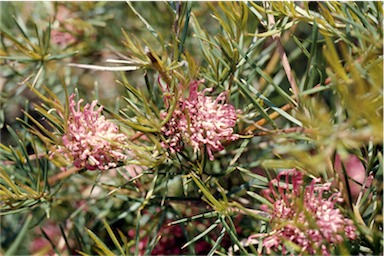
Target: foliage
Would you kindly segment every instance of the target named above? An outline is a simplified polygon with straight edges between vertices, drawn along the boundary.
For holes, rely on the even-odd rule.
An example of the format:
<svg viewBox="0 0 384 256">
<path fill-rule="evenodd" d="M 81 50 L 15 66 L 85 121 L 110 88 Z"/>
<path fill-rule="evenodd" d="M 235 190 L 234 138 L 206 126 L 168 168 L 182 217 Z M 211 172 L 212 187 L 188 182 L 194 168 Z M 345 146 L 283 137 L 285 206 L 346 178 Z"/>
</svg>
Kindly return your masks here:
<svg viewBox="0 0 384 256">
<path fill-rule="evenodd" d="M 2 2 L 1 15 L 0 140 L 1 254 L 117 255 L 176 254 L 232 255 L 237 254 L 270 254 L 263 244 L 263 237 L 273 235 L 272 214 L 262 209 L 266 205 L 273 209 L 264 192 L 269 189 L 281 192 L 280 187 L 292 189 L 292 180 L 273 182 L 288 168 L 304 174 L 301 189 L 306 191 L 312 180 L 331 186 L 327 197 L 340 192 L 336 211 L 352 221 L 357 231 L 357 239 L 328 245 L 331 254 L 378 254 L 382 252 L 383 106 L 383 30 L 383 7 L 381 2 L 82 2 L 14 2 Z M 105 170 L 91 170 L 87 164 L 76 165 L 75 160 L 96 161 L 82 149 L 76 156 L 64 150 L 68 141 L 87 135 L 89 143 L 115 129 L 119 131 L 119 139 L 103 139 L 109 151 L 98 156 L 105 160 L 110 155 L 124 154 L 112 168 Z M 287 240 L 276 248 L 297 254 L 304 253 L 295 242 Z M 81 117 L 76 129 L 71 128 L 71 121 L 83 112 L 92 112 Z M 82 99 L 93 106 L 70 107 Z M 177 149 L 169 146 L 177 133 Z M 87 119 L 87 130 L 81 130 L 82 118 Z M 200 104 L 210 104 L 205 108 L 192 109 Z M 309 214 L 300 216 L 310 222 Z"/>
</svg>

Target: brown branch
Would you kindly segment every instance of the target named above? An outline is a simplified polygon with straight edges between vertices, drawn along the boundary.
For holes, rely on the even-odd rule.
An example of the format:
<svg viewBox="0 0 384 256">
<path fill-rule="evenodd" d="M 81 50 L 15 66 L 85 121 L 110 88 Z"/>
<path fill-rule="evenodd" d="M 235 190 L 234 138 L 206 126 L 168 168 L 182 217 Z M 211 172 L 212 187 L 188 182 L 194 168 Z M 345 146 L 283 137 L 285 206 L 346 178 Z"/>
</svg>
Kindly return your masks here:
<svg viewBox="0 0 384 256">
<path fill-rule="evenodd" d="M 30 160 L 34 160 L 43 158 L 43 157 L 47 155 L 45 153 L 42 153 L 38 154 L 34 154 L 28 155 L 28 159 Z M 13 165 L 17 163 L 15 161 L 5 160 L 6 161 L 1 161 L 2 165 Z"/>
<path fill-rule="evenodd" d="M 267 119 L 264 118 L 249 126 L 242 132 L 240 132 L 240 134 L 249 135 L 253 133 L 256 129 L 259 129 L 259 126 L 263 126 L 264 125 L 268 122 Z M 277 112 L 273 112 L 273 113 L 269 115 L 269 118 L 273 120 L 280 116 L 281 115 Z M 292 108 L 292 106 L 291 104 L 287 104 L 280 108 L 281 110 L 286 111 Z"/>
<path fill-rule="evenodd" d="M 140 132 L 138 132 L 130 137 L 129 140 L 132 141 L 139 139 L 140 137 L 144 135 L 144 133 L 139 131 Z"/>
<path fill-rule="evenodd" d="M 56 182 L 65 178 L 71 175 L 72 174 L 76 173 L 81 170 L 82 169 L 80 169 L 76 167 L 73 167 L 65 171 L 59 173 L 55 175 L 48 178 L 48 184 L 51 185 L 55 184 Z M 44 184 L 44 180 L 41 184 L 42 185 Z"/>
<path fill-rule="evenodd" d="M 254 136 L 264 136 L 273 134 L 290 133 L 297 133 L 297 132 L 309 134 L 309 133 L 313 133 L 313 129 L 311 129 L 300 127 L 290 127 L 290 128 L 279 130 L 271 130 L 259 132 L 254 134 Z"/>
</svg>

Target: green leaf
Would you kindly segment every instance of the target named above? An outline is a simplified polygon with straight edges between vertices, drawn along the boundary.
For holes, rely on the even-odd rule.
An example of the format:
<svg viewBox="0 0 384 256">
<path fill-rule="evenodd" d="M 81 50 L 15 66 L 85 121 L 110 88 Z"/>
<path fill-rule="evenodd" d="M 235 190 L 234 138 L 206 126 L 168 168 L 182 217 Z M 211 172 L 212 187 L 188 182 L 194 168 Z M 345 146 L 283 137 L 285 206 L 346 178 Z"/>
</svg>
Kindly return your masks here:
<svg viewBox="0 0 384 256">
<path fill-rule="evenodd" d="M 113 242 L 119 250 L 121 254 L 121 255 L 125 255 L 124 251 L 111 228 L 108 223 L 104 218 L 102 221 L 107 231 Z"/>
<path fill-rule="evenodd" d="M 254 198 L 263 204 L 270 206 L 268 207 L 273 207 L 273 204 L 266 199 L 262 196 L 256 193 L 251 191 L 247 191 L 247 194 Z"/>
<path fill-rule="evenodd" d="M 215 229 L 220 222 L 220 219 L 218 219 L 211 225 L 202 232 L 196 236 L 191 240 L 184 244 L 181 248 L 182 249 L 183 249 L 188 246 L 194 243 L 206 235 L 214 229 Z"/>
<path fill-rule="evenodd" d="M 205 213 L 196 215 L 191 217 L 183 218 L 172 222 L 167 225 L 174 225 L 186 222 L 197 220 L 203 218 L 210 218 L 217 217 L 218 213 L 216 211 L 212 211 L 212 212 Z"/>
<path fill-rule="evenodd" d="M 207 255 L 210 256 L 214 255 L 215 252 L 218 247 L 219 247 L 222 240 L 226 233 L 226 229 L 224 228 L 223 228 L 220 233 L 217 239 L 211 249 Z"/>
<path fill-rule="evenodd" d="M 301 127 L 302 127 L 302 122 L 301 122 L 280 108 L 278 107 L 274 104 L 272 102 L 259 92 L 253 87 L 249 86 L 250 91 L 251 90 L 269 106 L 276 112 L 280 114 L 280 115 L 284 117 L 288 120 L 296 124 Z M 241 81 L 244 83 L 245 83 L 245 81 Z"/>
<path fill-rule="evenodd" d="M 218 201 L 212 194 L 201 180 L 194 172 L 191 172 L 191 175 L 190 175 L 195 183 L 199 188 L 207 199 L 210 205 L 217 211 L 221 211 L 225 210 L 221 202 Z"/>
<path fill-rule="evenodd" d="M 186 41 L 189 24 L 189 22 L 191 14 L 192 6 L 192 2 L 188 1 L 186 4 L 186 7 L 183 8 L 186 9 L 184 26 L 183 29 L 180 40 L 178 51 L 178 55 L 176 59 L 179 61 L 184 48 L 185 41 Z"/>
<path fill-rule="evenodd" d="M 242 83 L 244 82 L 237 81 L 237 83 L 239 86 L 241 90 L 254 105 L 259 111 L 260 115 L 264 118 L 276 129 L 278 129 L 278 128 L 275 122 L 270 118 L 268 114 L 261 105 L 256 99 L 250 92 L 248 88 Z"/>
<path fill-rule="evenodd" d="M 116 255 L 105 245 L 105 244 L 99 237 L 90 230 L 88 229 L 86 229 L 86 231 L 88 234 L 96 244 L 97 247 L 100 248 L 103 253 L 103 255 L 112 256 Z"/>
<path fill-rule="evenodd" d="M 24 238 L 28 230 L 29 226 L 30 223 L 33 217 L 32 214 L 29 214 L 26 219 L 21 229 L 18 233 L 18 235 L 7 251 L 4 254 L 4 256 L 11 256 L 16 255 L 17 251 L 24 242 L 25 244 L 25 242 Z"/>
<path fill-rule="evenodd" d="M 138 16 L 138 17 L 145 25 L 148 30 L 149 31 L 150 31 L 153 36 L 158 40 L 160 44 L 162 44 L 163 40 L 162 38 L 152 26 L 147 22 L 145 18 L 141 16 L 137 10 L 135 9 L 131 3 L 131 2 L 128 1 L 126 2 L 131 9 L 134 13 L 134 14 Z"/>
<path fill-rule="evenodd" d="M 227 223 L 224 216 L 220 216 L 220 220 L 222 224 L 228 233 L 230 237 L 235 243 L 245 254 L 245 255 L 249 255 L 248 254 L 246 250 L 238 239 L 238 237 L 235 230 L 232 230 Z"/>
</svg>

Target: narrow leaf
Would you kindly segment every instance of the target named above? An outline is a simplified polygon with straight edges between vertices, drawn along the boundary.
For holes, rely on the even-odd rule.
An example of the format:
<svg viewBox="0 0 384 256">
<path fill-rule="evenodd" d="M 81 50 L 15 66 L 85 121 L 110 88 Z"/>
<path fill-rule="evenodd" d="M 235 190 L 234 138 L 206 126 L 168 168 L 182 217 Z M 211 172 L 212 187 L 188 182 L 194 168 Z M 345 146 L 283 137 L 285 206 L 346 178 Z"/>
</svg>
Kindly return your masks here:
<svg viewBox="0 0 384 256">
<path fill-rule="evenodd" d="M 11 256 L 16 255 L 17 251 L 25 241 L 24 238 L 28 230 L 29 226 L 30 223 L 32 219 L 32 214 L 28 215 L 26 220 L 23 225 L 21 229 L 18 233 L 18 235 L 12 244 L 9 248 L 5 253 L 4 256 Z"/>
<path fill-rule="evenodd" d="M 115 255 L 105 244 L 99 237 L 90 230 L 88 229 L 86 229 L 86 231 L 88 234 L 96 244 L 96 246 L 102 250 L 103 254 L 109 256 L 113 256 Z"/>
<path fill-rule="evenodd" d="M 102 221 L 107 231 L 113 242 L 119 250 L 121 254 L 121 255 L 125 255 L 125 254 L 122 247 L 121 246 L 118 240 L 108 223 L 104 218 Z"/>
</svg>

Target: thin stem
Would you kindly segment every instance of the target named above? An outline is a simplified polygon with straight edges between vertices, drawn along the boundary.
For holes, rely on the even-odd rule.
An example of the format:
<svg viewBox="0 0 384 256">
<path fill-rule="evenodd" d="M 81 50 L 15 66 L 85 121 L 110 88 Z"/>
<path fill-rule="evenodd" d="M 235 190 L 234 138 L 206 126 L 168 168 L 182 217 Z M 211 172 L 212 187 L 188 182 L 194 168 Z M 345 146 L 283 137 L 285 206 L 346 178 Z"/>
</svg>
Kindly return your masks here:
<svg viewBox="0 0 384 256">
<path fill-rule="evenodd" d="M 241 134 L 248 135 L 252 134 L 252 132 L 259 128 L 261 126 L 265 125 L 268 121 L 264 118 L 249 126 L 242 132 L 239 133 Z M 273 113 L 269 115 L 270 119 L 274 120 L 275 119 L 281 115 L 277 112 L 273 112 Z M 284 111 L 286 111 L 292 108 L 292 106 L 291 104 L 287 104 L 280 108 L 280 109 Z"/>
<path fill-rule="evenodd" d="M 299 97 L 298 99 L 299 91 L 299 90 L 295 80 L 293 76 L 293 72 L 292 71 L 286 54 L 283 47 L 280 39 L 281 39 L 280 35 L 276 34 L 272 35 L 272 37 L 273 41 L 275 41 L 277 49 L 281 59 L 282 63 L 284 69 L 291 87 L 293 93 L 297 101 L 298 103 L 299 101 Z M 275 20 L 273 15 L 272 14 L 268 14 L 268 20 L 272 27 L 273 26 L 275 25 Z"/>
</svg>

